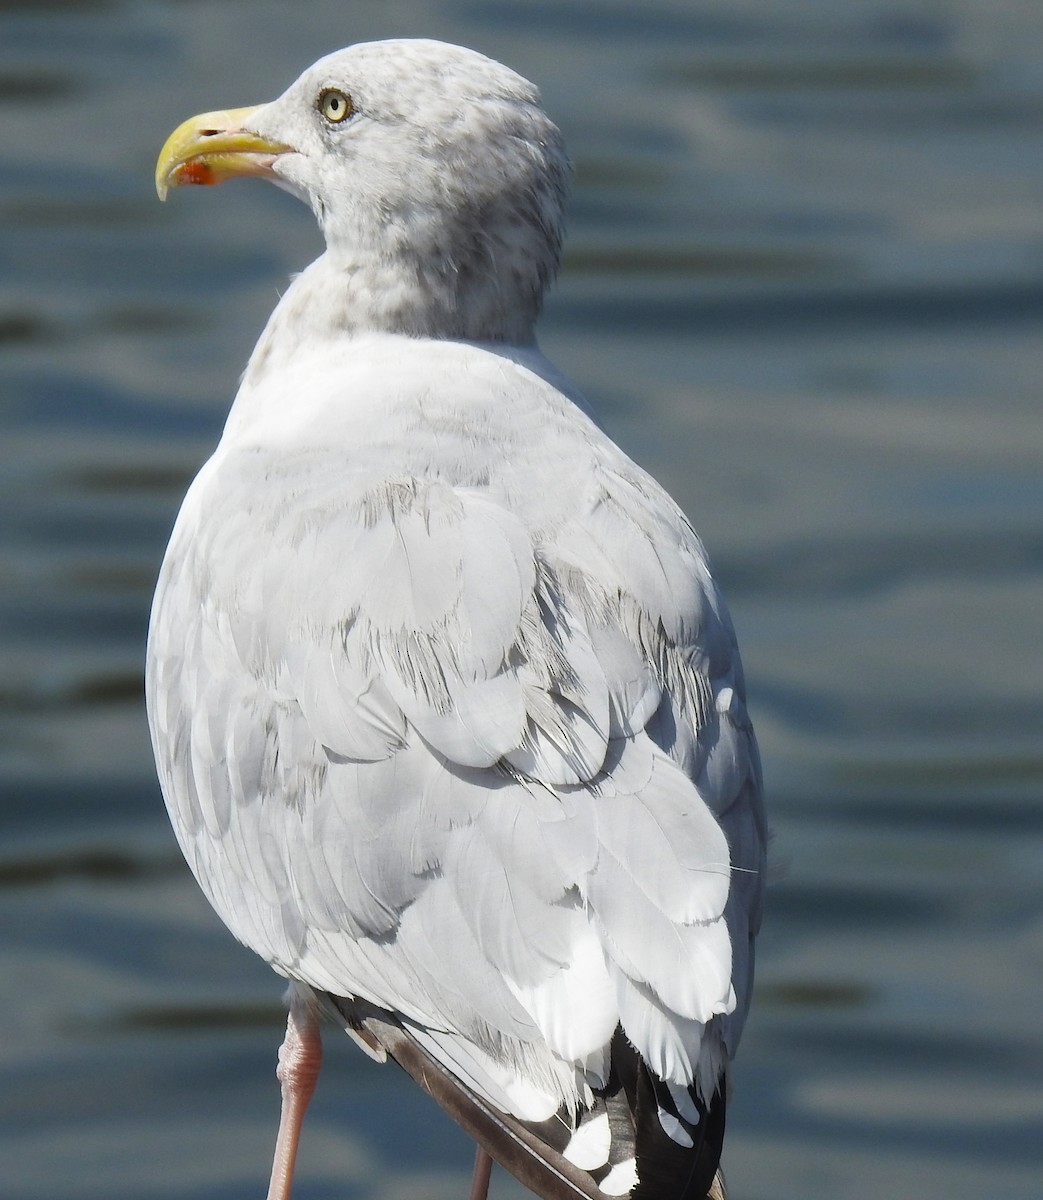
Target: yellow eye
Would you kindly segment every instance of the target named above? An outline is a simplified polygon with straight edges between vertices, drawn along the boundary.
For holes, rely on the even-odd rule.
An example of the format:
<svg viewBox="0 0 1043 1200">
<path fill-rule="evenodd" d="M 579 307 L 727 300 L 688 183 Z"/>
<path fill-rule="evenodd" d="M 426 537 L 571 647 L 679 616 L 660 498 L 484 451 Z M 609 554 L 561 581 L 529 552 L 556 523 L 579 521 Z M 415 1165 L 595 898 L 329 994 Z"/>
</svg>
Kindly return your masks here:
<svg viewBox="0 0 1043 1200">
<path fill-rule="evenodd" d="M 321 92 L 318 101 L 318 108 L 322 116 L 331 123 L 339 123 L 351 116 L 354 110 L 350 96 L 338 89 L 327 89 Z"/>
</svg>

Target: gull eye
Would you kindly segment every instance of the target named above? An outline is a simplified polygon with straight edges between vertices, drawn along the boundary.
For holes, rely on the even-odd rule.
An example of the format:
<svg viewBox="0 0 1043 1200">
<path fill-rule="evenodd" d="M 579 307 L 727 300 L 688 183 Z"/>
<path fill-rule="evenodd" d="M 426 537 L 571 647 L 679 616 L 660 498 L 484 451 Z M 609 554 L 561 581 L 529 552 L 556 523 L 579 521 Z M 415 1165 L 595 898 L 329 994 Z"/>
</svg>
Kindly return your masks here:
<svg viewBox="0 0 1043 1200">
<path fill-rule="evenodd" d="M 337 89 L 325 89 L 319 95 L 317 107 L 323 117 L 330 123 L 340 123 L 353 114 L 354 108 L 350 96 Z"/>
</svg>

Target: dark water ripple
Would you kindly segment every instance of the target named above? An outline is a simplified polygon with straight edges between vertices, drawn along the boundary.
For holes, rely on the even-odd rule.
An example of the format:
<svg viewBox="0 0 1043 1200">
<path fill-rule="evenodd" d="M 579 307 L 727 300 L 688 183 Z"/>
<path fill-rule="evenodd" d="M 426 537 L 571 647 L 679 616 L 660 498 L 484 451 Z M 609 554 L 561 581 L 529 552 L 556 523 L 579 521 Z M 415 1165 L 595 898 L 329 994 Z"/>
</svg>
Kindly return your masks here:
<svg viewBox="0 0 1043 1200">
<path fill-rule="evenodd" d="M 769 594 L 797 599 L 801 597 L 862 596 L 896 588 L 909 580 L 929 580 L 954 586 L 986 576 L 994 581 L 1006 578 L 1024 579 L 1043 575 L 1043 527 L 1022 529 L 991 528 L 976 534 L 960 529 L 891 532 L 887 537 L 875 534 L 806 540 L 763 548 L 744 559 L 729 553 L 717 554 L 717 564 L 733 595 Z"/>
<path fill-rule="evenodd" d="M 890 286 L 866 282 L 839 287 L 780 289 L 749 294 L 710 296 L 695 290 L 684 296 L 628 298 L 624 295 L 558 298 L 550 305 L 556 322 L 566 329 L 585 331 L 618 325 L 636 333 L 705 335 L 709 334 L 774 335 L 781 331 L 843 331 L 916 330 L 924 332 L 972 327 L 976 330 L 989 326 L 1038 325 L 1043 321 L 1043 285 L 1035 281 L 1010 280 L 962 286 L 916 285 Z"/>
</svg>

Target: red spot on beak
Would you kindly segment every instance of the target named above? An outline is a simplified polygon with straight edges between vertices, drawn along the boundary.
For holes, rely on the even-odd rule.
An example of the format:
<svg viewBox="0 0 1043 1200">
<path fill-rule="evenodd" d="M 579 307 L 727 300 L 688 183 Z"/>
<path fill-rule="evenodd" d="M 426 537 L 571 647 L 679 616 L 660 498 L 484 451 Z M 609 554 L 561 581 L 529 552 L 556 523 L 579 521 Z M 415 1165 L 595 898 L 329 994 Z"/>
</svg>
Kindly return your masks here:
<svg viewBox="0 0 1043 1200">
<path fill-rule="evenodd" d="M 195 185 L 210 185 L 216 182 L 213 171 L 203 160 L 191 160 L 178 168 L 179 182 Z"/>
</svg>

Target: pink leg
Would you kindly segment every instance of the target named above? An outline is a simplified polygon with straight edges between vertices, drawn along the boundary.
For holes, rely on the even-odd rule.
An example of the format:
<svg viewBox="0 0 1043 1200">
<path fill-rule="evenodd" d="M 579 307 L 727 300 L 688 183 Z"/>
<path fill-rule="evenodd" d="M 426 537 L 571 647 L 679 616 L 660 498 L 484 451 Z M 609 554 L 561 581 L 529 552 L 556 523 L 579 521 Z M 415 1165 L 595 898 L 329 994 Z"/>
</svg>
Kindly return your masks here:
<svg viewBox="0 0 1043 1200">
<path fill-rule="evenodd" d="M 292 987 L 286 1034 L 278 1055 L 277 1076 L 281 1084 L 282 1104 L 279 1128 L 267 1200 L 289 1200 L 293 1174 L 304 1115 L 315 1088 L 321 1062 L 322 1050 L 318 1016 L 312 1005 Z"/>
<path fill-rule="evenodd" d="M 482 1147 L 478 1145 L 476 1152 L 474 1168 L 471 1187 L 468 1200 L 487 1200 L 492 1164 L 492 1159 Z"/>
</svg>

